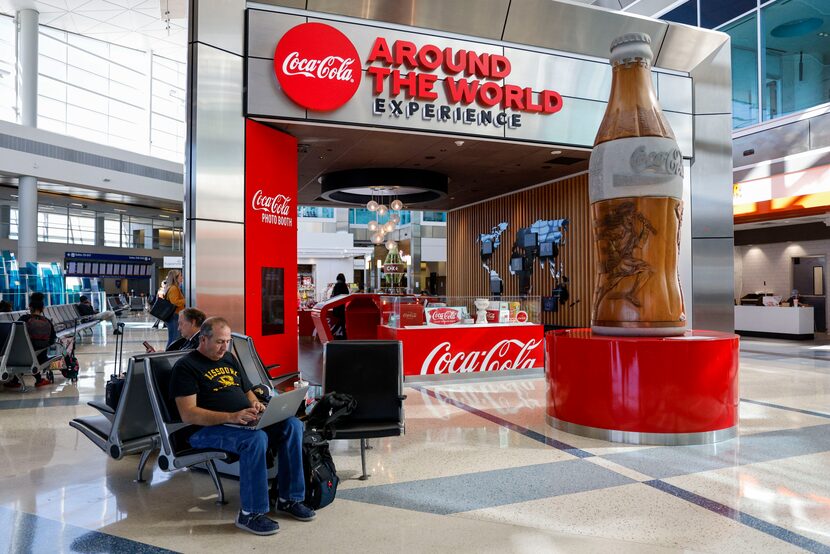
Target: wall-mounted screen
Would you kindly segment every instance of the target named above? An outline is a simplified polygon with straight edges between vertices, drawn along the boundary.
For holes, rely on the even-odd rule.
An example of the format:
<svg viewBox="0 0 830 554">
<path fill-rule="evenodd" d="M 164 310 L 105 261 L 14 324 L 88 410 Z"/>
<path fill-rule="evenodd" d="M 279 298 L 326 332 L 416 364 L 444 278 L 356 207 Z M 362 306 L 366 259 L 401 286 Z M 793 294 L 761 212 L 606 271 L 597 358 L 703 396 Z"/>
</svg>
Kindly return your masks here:
<svg viewBox="0 0 830 554">
<path fill-rule="evenodd" d="M 523 248 L 535 248 L 538 243 L 538 234 L 534 232 L 529 232 L 524 234 L 523 241 Z"/>
<path fill-rule="evenodd" d="M 76 262 L 72 261 L 69 261 L 67 265 L 67 273 L 76 273 L 77 271 L 77 266 Z"/>
<path fill-rule="evenodd" d="M 97 262 L 91 262 L 90 274 L 95 275 L 99 274 L 99 266 L 102 265 Z"/>
<path fill-rule="evenodd" d="M 493 244 L 491 241 L 487 240 L 488 241 L 483 241 L 481 244 L 481 255 L 483 256 L 492 255 L 493 251 Z"/>
<path fill-rule="evenodd" d="M 542 242 L 539 246 L 539 257 L 555 257 L 559 253 L 554 251 L 554 247 L 555 247 L 554 243 L 550 242 Z"/>
<path fill-rule="evenodd" d="M 492 295 L 498 295 L 502 294 L 502 279 L 490 279 L 490 291 Z"/>
<path fill-rule="evenodd" d="M 261 267 L 262 287 L 262 335 L 265 336 L 284 333 L 285 304 L 284 291 L 284 268 L 275 268 Z"/>
<path fill-rule="evenodd" d="M 525 270 L 524 259 L 525 258 L 517 256 L 518 257 L 512 257 L 510 261 L 510 267 L 511 271 L 516 272 L 520 272 Z"/>
<path fill-rule="evenodd" d="M 112 275 L 113 273 L 113 265 L 115 264 L 109 263 L 106 264 L 106 269 L 105 274 L 108 275 Z"/>
</svg>

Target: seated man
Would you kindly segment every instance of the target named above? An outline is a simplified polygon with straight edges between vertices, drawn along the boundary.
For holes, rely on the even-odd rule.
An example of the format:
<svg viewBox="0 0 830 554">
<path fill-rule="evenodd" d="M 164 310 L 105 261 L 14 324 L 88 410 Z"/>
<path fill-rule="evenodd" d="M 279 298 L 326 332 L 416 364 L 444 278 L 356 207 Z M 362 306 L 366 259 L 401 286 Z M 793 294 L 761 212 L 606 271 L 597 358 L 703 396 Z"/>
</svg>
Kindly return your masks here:
<svg viewBox="0 0 830 554">
<path fill-rule="evenodd" d="M 57 342 L 57 336 L 52 322 L 43 315 L 44 307 L 44 293 L 36 292 L 31 294 L 29 302 L 30 313 L 20 316 L 19 321 L 24 322 L 33 348 L 37 356 L 38 362 L 42 364 L 48 360 L 48 347 Z M 40 372 L 34 374 L 36 388 L 51 384 L 48 380 L 43 378 Z M 10 388 L 17 388 L 21 386 L 20 380 L 16 376 L 4 386 Z"/>
<path fill-rule="evenodd" d="M 78 313 L 84 318 L 101 321 L 104 320 L 108 320 L 113 327 L 113 335 L 119 335 L 122 333 L 118 328 L 118 320 L 116 314 L 112 311 L 108 310 L 103 312 L 97 312 L 92 305 L 89 298 L 83 294 L 79 299 L 80 300 L 77 305 Z"/>
<path fill-rule="evenodd" d="M 277 511 L 285 513 L 301 521 L 309 521 L 315 518 L 315 512 L 304 505 L 305 491 L 302 461 L 302 446 L 303 424 L 293 417 L 262 430 L 251 430 L 227 426 L 223 424 L 250 424 L 265 408 L 251 390 L 251 384 L 238 362 L 227 350 L 231 343 L 231 330 L 227 321 L 219 317 L 210 317 L 202 324 L 198 348 L 179 360 L 174 367 L 171 379 L 171 395 L 175 400 L 183 422 L 204 427 L 191 436 L 190 443 L 194 448 L 214 448 L 239 454 L 241 509 L 236 518 L 236 526 L 257 535 L 271 535 L 279 530 L 278 523 L 265 516 L 270 508 L 268 488 L 266 452 L 271 448 L 276 450 L 278 466 L 278 490 Z"/>
<path fill-rule="evenodd" d="M 189 350 L 193 350 L 198 347 L 200 338 L 200 329 L 206 318 L 206 314 L 197 308 L 186 308 L 179 313 L 178 326 L 181 337 L 164 350 L 167 352 Z M 145 348 L 148 353 L 156 352 L 155 348 L 145 342 Z"/>
</svg>

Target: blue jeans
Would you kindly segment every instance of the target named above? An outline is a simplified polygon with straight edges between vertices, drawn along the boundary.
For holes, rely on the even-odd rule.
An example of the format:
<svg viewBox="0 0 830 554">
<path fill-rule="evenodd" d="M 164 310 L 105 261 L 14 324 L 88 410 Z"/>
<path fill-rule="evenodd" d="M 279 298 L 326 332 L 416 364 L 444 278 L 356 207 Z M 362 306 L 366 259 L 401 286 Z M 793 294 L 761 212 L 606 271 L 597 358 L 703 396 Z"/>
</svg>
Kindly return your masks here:
<svg viewBox="0 0 830 554">
<path fill-rule="evenodd" d="M 266 452 L 269 446 L 277 452 L 278 486 L 280 498 L 292 501 L 302 501 L 306 498 L 302 462 L 302 447 L 303 425 L 297 418 L 292 417 L 265 429 L 254 431 L 221 425 L 204 427 L 191 436 L 189 442 L 194 448 L 215 448 L 239 455 L 240 497 L 242 511 L 267 514 L 270 510 L 268 490 Z"/>
<path fill-rule="evenodd" d="M 170 319 L 165 322 L 167 326 L 168 338 L 167 347 L 180 337 L 180 333 L 178 327 L 179 314 L 175 313 L 170 317 Z"/>
</svg>

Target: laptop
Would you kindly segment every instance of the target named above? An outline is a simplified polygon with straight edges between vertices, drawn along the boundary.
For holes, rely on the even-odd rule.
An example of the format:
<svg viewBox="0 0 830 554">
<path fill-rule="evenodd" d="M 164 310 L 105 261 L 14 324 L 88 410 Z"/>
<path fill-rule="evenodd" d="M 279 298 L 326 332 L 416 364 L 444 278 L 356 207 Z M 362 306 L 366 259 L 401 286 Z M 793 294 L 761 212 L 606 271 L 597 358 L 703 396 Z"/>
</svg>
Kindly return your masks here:
<svg viewBox="0 0 830 554">
<path fill-rule="evenodd" d="M 291 391 L 282 393 L 273 397 L 268 404 L 265 411 L 260 415 L 259 419 L 245 425 L 235 424 L 224 424 L 228 426 L 242 429 L 255 430 L 263 429 L 269 426 L 280 422 L 296 414 L 300 405 L 304 400 L 309 386 L 304 386 Z"/>
</svg>

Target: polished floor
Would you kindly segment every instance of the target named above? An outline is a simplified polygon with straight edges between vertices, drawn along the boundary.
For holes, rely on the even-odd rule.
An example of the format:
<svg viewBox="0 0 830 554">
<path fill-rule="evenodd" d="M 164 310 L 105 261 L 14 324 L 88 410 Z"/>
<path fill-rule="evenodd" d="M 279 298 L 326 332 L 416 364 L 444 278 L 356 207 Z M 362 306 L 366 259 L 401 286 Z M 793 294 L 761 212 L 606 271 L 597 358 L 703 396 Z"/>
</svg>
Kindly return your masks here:
<svg viewBox="0 0 830 554">
<path fill-rule="evenodd" d="M 96 413 L 85 402 L 103 398 L 104 384 L 115 363 L 110 326 L 100 327 L 77 348 L 82 370 L 78 384 L 65 384 L 60 376 L 54 386 L 24 392 L 0 390 L 0 553 L 185 552 L 444 552 L 830 552 L 830 340 L 804 343 L 751 339 L 741 341 L 740 437 L 717 445 L 688 447 L 634 447 L 583 438 L 550 429 L 544 422 L 544 382 L 542 378 L 406 387 L 406 436 L 374 441 L 369 454 L 371 479 L 359 482 L 360 459 L 357 443 L 334 442 L 334 458 L 343 481 L 336 503 L 320 511 L 315 522 L 302 523 L 279 517 L 280 534 L 261 538 L 237 530 L 232 523 L 238 506 L 238 485 L 225 482 L 230 504 L 217 507 L 210 477 L 200 472 L 163 473 L 151 461 L 152 475 L 148 484 L 133 483 L 137 457 L 114 462 L 67 424 L 72 418 Z M 140 315 L 127 320 L 124 353 L 141 352 L 144 339 L 161 348 L 165 337 Z"/>
</svg>

